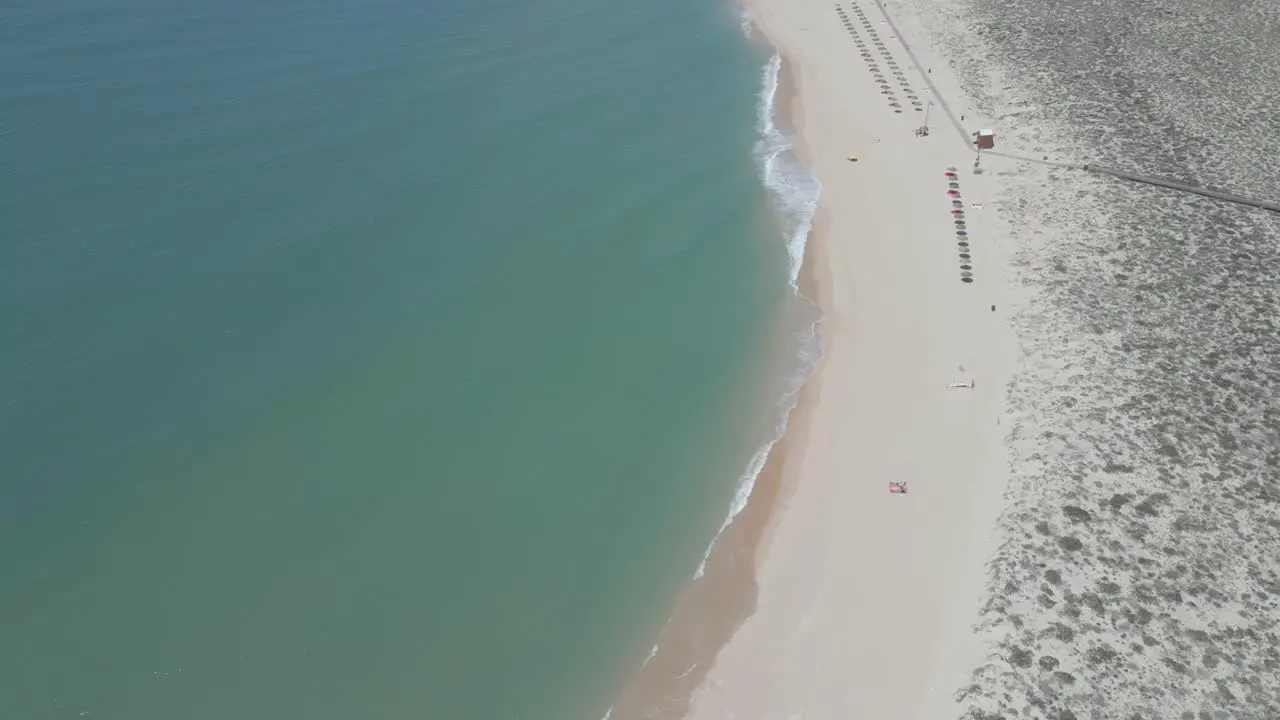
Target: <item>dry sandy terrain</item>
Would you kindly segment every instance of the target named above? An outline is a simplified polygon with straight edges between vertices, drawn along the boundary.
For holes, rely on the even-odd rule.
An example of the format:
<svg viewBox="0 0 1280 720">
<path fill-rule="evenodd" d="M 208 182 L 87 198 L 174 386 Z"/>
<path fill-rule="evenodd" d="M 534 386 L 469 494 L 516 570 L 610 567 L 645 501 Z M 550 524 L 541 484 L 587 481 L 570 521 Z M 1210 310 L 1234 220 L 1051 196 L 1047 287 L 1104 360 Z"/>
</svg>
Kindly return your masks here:
<svg viewBox="0 0 1280 720">
<path fill-rule="evenodd" d="M 801 157 L 823 186 L 800 285 L 820 305 L 822 357 L 742 516 L 732 524 L 611 720 L 862 718 L 877 720 L 1177 718 L 1181 720 L 1274 719 L 1280 694 L 1280 455 L 1277 215 L 1054 166 L 1056 162 L 1097 162 L 1275 198 L 1273 108 L 1280 95 L 1265 49 L 1274 47 L 1274 5 L 1247 3 L 1207 13 L 1192 0 L 1164 2 L 1164 22 L 1148 23 L 1145 7 L 1049 2 L 891 0 L 891 19 L 872 1 L 749 0 L 757 26 L 786 59 L 778 103 L 799 129 Z M 987 154 L 975 175 L 967 133 L 990 122 L 1003 149 L 1032 163 Z M 947 197 L 946 167 L 956 167 L 960 199 Z M 914 137 L 931 99 L 931 135 Z M 957 238 L 953 209 L 963 210 L 966 238 Z M 947 390 L 946 383 L 973 377 L 977 388 Z M 907 481 L 908 495 L 889 495 L 887 482 Z"/>
</svg>

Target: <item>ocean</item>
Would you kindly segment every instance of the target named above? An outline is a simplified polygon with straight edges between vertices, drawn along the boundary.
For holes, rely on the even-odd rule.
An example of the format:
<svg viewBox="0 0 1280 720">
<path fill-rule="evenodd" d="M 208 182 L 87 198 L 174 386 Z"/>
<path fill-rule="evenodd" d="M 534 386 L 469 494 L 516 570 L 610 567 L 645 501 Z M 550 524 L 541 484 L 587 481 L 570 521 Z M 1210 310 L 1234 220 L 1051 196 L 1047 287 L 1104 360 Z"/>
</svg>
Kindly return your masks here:
<svg viewBox="0 0 1280 720">
<path fill-rule="evenodd" d="M 143 720 L 248 718 L 598 719 L 640 663 L 718 530 L 741 501 L 804 370 L 807 318 L 794 285 L 817 189 L 789 159 L 789 141 L 769 120 L 776 61 L 744 34 L 737 8 L 714 0 L 619 4 L 593 0 L 199 3 L 188 0 L 16 0 L 0 25 L 0 564 L 0 717 Z"/>
</svg>

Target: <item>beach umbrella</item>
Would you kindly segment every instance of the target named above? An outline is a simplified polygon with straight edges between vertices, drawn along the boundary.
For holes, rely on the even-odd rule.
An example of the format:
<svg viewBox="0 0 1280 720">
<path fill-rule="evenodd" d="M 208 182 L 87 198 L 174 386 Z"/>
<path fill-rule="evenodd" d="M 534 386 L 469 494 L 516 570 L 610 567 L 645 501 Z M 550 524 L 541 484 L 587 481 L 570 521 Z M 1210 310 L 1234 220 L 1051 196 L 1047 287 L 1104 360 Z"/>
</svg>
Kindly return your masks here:
<svg viewBox="0 0 1280 720">
<path fill-rule="evenodd" d="M 962 216 L 964 213 L 964 211 L 960 209 L 953 209 L 952 211 L 951 209 L 951 214 L 956 215 Z"/>
</svg>

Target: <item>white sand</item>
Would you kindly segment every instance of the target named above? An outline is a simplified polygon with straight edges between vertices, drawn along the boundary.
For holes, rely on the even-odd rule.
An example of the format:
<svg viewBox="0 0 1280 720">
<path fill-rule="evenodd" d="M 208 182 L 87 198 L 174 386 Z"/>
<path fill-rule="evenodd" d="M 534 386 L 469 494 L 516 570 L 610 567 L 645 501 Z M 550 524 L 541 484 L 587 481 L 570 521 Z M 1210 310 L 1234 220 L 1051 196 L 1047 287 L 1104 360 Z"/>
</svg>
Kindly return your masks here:
<svg viewBox="0 0 1280 720">
<path fill-rule="evenodd" d="M 788 436 L 789 458 L 782 471 L 790 487 L 759 556 L 760 605 L 720 654 L 696 696 L 690 716 L 702 720 L 765 718 L 954 718 L 959 711 L 952 697 L 982 653 L 972 633 L 1006 470 L 997 418 L 1015 351 L 1001 306 L 1005 274 L 998 249 L 1000 226 L 989 203 L 996 177 L 972 174 L 973 157 L 938 106 L 929 115 L 934 131 L 927 139 L 912 136 L 924 115 L 913 111 L 876 47 L 868 45 L 907 112 L 894 115 L 830 0 L 758 0 L 752 8 L 758 25 L 788 61 L 799 91 L 798 125 L 806 162 L 824 186 L 815 237 L 810 245 L 824 318 L 821 330 L 825 356 L 816 376 L 818 399 L 797 411 L 808 413 L 804 437 Z M 972 244 L 974 284 L 962 284 L 945 167 L 956 166 Z M 860 4 L 920 98 L 933 98 L 923 80 L 873 2 Z M 929 56 L 923 38 L 907 38 L 924 62 L 933 64 L 931 79 L 958 113 L 966 111 L 953 77 Z M 947 390 L 947 383 L 976 378 L 976 390 Z M 889 481 L 908 481 L 909 495 L 891 495 Z M 841 3 L 862 32 L 852 3 Z"/>
</svg>

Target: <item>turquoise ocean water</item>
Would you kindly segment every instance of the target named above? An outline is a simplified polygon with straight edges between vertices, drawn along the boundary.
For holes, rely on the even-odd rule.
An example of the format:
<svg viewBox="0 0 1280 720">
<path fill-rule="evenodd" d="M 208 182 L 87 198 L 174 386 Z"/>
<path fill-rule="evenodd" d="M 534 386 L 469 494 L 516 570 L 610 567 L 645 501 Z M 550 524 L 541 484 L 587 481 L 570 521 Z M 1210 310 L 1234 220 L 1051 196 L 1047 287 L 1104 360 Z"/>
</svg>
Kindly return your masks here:
<svg viewBox="0 0 1280 720">
<path fill-rule="evenodd" d="M 744 38 L 735 9 L 713 0 L 607 3 L 602 0 L 350 1 L 13 0 L 0 23 L 0 718 L 150 720 L 402 718 L 596 720 L 644 653 L 734 497 L 749 458 L 769 432 L 786 361 L 791 272 L 784 236 L 795 230 L 761 182 L 761 161 L 776 151 L 758 114 L 765 53 Z"/>
</svg>

